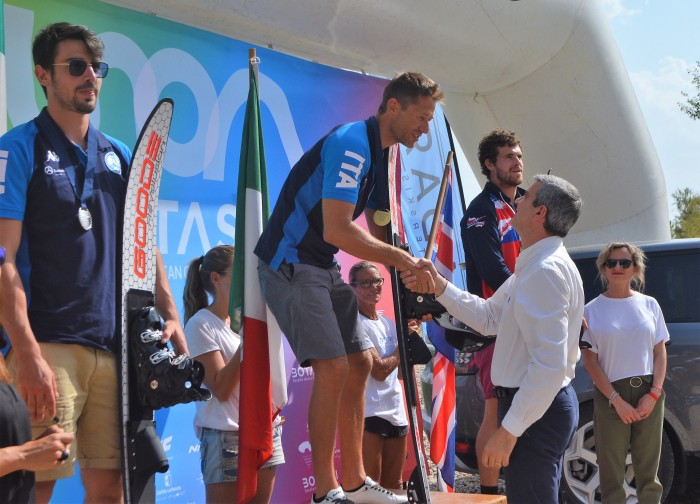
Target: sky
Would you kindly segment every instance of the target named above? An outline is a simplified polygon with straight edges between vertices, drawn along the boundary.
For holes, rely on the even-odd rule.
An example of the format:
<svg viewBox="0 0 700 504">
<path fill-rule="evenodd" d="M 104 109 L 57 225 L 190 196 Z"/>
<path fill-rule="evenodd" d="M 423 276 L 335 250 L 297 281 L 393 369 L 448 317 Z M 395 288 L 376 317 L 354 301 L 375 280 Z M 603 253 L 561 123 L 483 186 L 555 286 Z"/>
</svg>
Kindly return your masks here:
<svg viewBox="0 0 700 504">
<path fill-rule="evenodd" d="M 685 91 L 693 98 L 698 93 L 692 84 L 692 76 L 688 73 L 700 58 L 700 31 L 697 26 L 700 19 L 700 0 L 602 0 L 604 9 L 609 19 L 652 138 L 664 172 L 669 203 L 669 214 L 672 219 L 676 213 L 671 195 L 676 190 L 688 187 L 700 195 L 700 120 L 694 120 L 680 110 L 678 103 L 686 101 L 680 92 Z"/>
</svg>

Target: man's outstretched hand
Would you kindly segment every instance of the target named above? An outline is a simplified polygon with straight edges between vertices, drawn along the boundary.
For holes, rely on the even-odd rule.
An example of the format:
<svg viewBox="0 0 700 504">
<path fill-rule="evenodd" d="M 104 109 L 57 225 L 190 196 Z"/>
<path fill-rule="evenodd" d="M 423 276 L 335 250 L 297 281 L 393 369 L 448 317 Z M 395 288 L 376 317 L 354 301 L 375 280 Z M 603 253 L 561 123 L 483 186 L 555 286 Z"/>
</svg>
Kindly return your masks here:
<svg viewBox="0 0 700 504">
<path fill-rule="evenodd" d="M 426 259 L 418 259 L 414 267 L 401 271 L 401 278 L 406 288 L 412 291 L 427 294 L 435 294 L 437 297 L 443 293 L 447 285 L 447 281 L 438 273 L 433 263 Z"/>
<path fill-rule="evenodd" d="M 435 285 L 433 277 L 430 272 L 421 267 L 420 263 L 425 260 L 412 257 L 406 253 L 402 251 L 402 260 L 396 267 L 401 274 L 401 278 L 403 279 L 405 275 L 408 276 L 412 279 L 413 291 L 424 293 L 433 293 L 435 289 Z M 403 284 L 406 284 L 405 279 Z"/>
</svg>

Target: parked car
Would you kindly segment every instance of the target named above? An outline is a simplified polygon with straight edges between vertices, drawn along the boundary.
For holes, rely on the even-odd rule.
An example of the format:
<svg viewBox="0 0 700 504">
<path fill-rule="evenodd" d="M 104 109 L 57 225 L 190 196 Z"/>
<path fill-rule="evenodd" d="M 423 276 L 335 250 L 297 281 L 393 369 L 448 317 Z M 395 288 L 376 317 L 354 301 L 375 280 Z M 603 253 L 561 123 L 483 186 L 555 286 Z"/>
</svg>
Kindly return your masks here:
<svg viewBox="0 0 700 504">
<path fill-rule="evenodd" d="M 700 239 L 686 239 L 654 243 L 638 243 L 648 257 L 645 292 L 657 299 L 663 311 L 671 339 L 667 348 L 668 358 L 667 374 L 664 386 L 666 394 L 664 428 L 659 476 L 664 488 L 663 500 L 670 495 L 681 495 L 685 490 L 689 457 L 700 457 Z M 580 421 L 574 440 L 565 455 L 561 490 L 563 502 L 600 502 L 599 484 L 593 432 L 593 398 L 594 384 L 579 360 L 573 384 L 580 402 Z M 470 355 L 459 355 L 463 365 L 458 366 L 456 454 L 458 470 L 476 473 L 475 440 L 483 413 L 483 394 L 474 367 L 468 364 Z M 573 248 L 569 251 L 582 276 L 587 303 L 603 291 L 594 262 L 601 246 Z M 637 502 L 631 458 L 628 454 L 625 488 L 628 494 L 628 503 Z M 420 378 L 424 397 L 430 397 L 432 382 L 432 367 L 428 364 Z M 423 409 L 424 429 L 430 430 L 430 404 L 428 400 Z"/>
</svg>

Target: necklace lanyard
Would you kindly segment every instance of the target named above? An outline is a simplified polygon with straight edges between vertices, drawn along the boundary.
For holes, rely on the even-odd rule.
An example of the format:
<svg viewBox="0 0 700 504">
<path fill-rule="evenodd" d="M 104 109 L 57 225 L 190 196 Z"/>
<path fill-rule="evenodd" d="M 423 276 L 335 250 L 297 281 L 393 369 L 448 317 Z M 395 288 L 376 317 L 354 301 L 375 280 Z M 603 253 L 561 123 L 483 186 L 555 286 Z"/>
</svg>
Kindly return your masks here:
<svg viewBox="0 0 700 504">
<path fill-rule="evenodd" d="M 374 175 L 372 181 L 376 188 L 388 187 L 388 168 L 385 162 L 387 158 L 384 151 L 381 147 L 381 141 L 379 131 L 379 126 L 376 118 L 373 116 L 365 120 L 367 130 L 371 156 L 373 157 L 372 162 L 374 169 Z M 379 199 L 375 199 L 380 210 L 389 210 L 389 205 L 388 192 L 386 195 L 382 192 Z"/>
<path fill-rule="evenodd" d="M 516 187 L 515 197 L 511 200 L 506 196 L 500 188 L 496 187 L 498 190 L 498 195 L 503 203 L 504 203 L 510 208 L 513 213 L 515 213 L 515 201 L 521 196 L 519 187 Z"/>
<path fill-rule="evenodd" d="M 87 164 L 85 171 L 82 192 L 78 186 L 77 177 L 77 170 L 80 165 L 74 146 L 51 118 L 45 107 L 35 121 L 38 126 L 56 152 L 74 191 L 75 196 L 80 202 L 79 221 L 86 230 L 91 227 L 91 216 L 87 207 L 87 202 L 91 197 L 94 191 L 94 178 L 97 161 L 97 136 L 92 125 L 89 125 L 88 132 Z"/>
<path fill-rule="evenodd" d="M 515 199 L 512 200 L 512 204 L 503 193 L 502 191 L 499 191 L 499 194 L 502 201 L 504 203 L 508 206 L 513 213 L 515 213 L 515 207 L 514 203 Z M 516 196 L 517 198 L 517 194 L 516 192 Z"/>
</svg>

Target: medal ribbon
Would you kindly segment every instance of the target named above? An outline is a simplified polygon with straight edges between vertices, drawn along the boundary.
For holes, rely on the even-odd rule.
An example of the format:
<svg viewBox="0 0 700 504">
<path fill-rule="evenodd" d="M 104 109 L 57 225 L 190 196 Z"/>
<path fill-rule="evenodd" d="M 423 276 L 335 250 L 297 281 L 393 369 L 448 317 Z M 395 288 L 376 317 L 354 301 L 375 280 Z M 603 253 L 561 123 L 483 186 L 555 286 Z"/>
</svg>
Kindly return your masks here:
<svg viewBox="0 0 700 504">
<path fill-rule="evenodd" d="M 368 135 L 368 140 L 370 148 L 370 152 L 373 158 L 373 164 L 375 172 L 374 179 L 375 186 L 380 188 L 385 187 L 387 180 L 387 174 L 384 168 L 386 166 L 385 159 L 385 152 L 381 148 L 381 139 L 379 131 L 379 126 L 376 119 L 373 115 L 365 121 Z M 388 201 L 383 193 L 380 195 L 375 195 L 375 201 L 380 210 L 389 209 Z"/>
<path fill-rule="evenodd" d="M 83 209 L 87 209 L 87 202 L 92 196 L 94 189 L 94 178 L 97 161 L 97 136 L 91 123 L 88 127 L 88 136 L 87 163 L 82 190 L 80 192 L 77 181 L 76 171 L 80 163 L 75 152 L 75 147 L 60 129 L 49 115 L 45 107 L 35 121 L 39 129 L 55 150 L 70 182 L 75 194 Z"/>
</svg>

